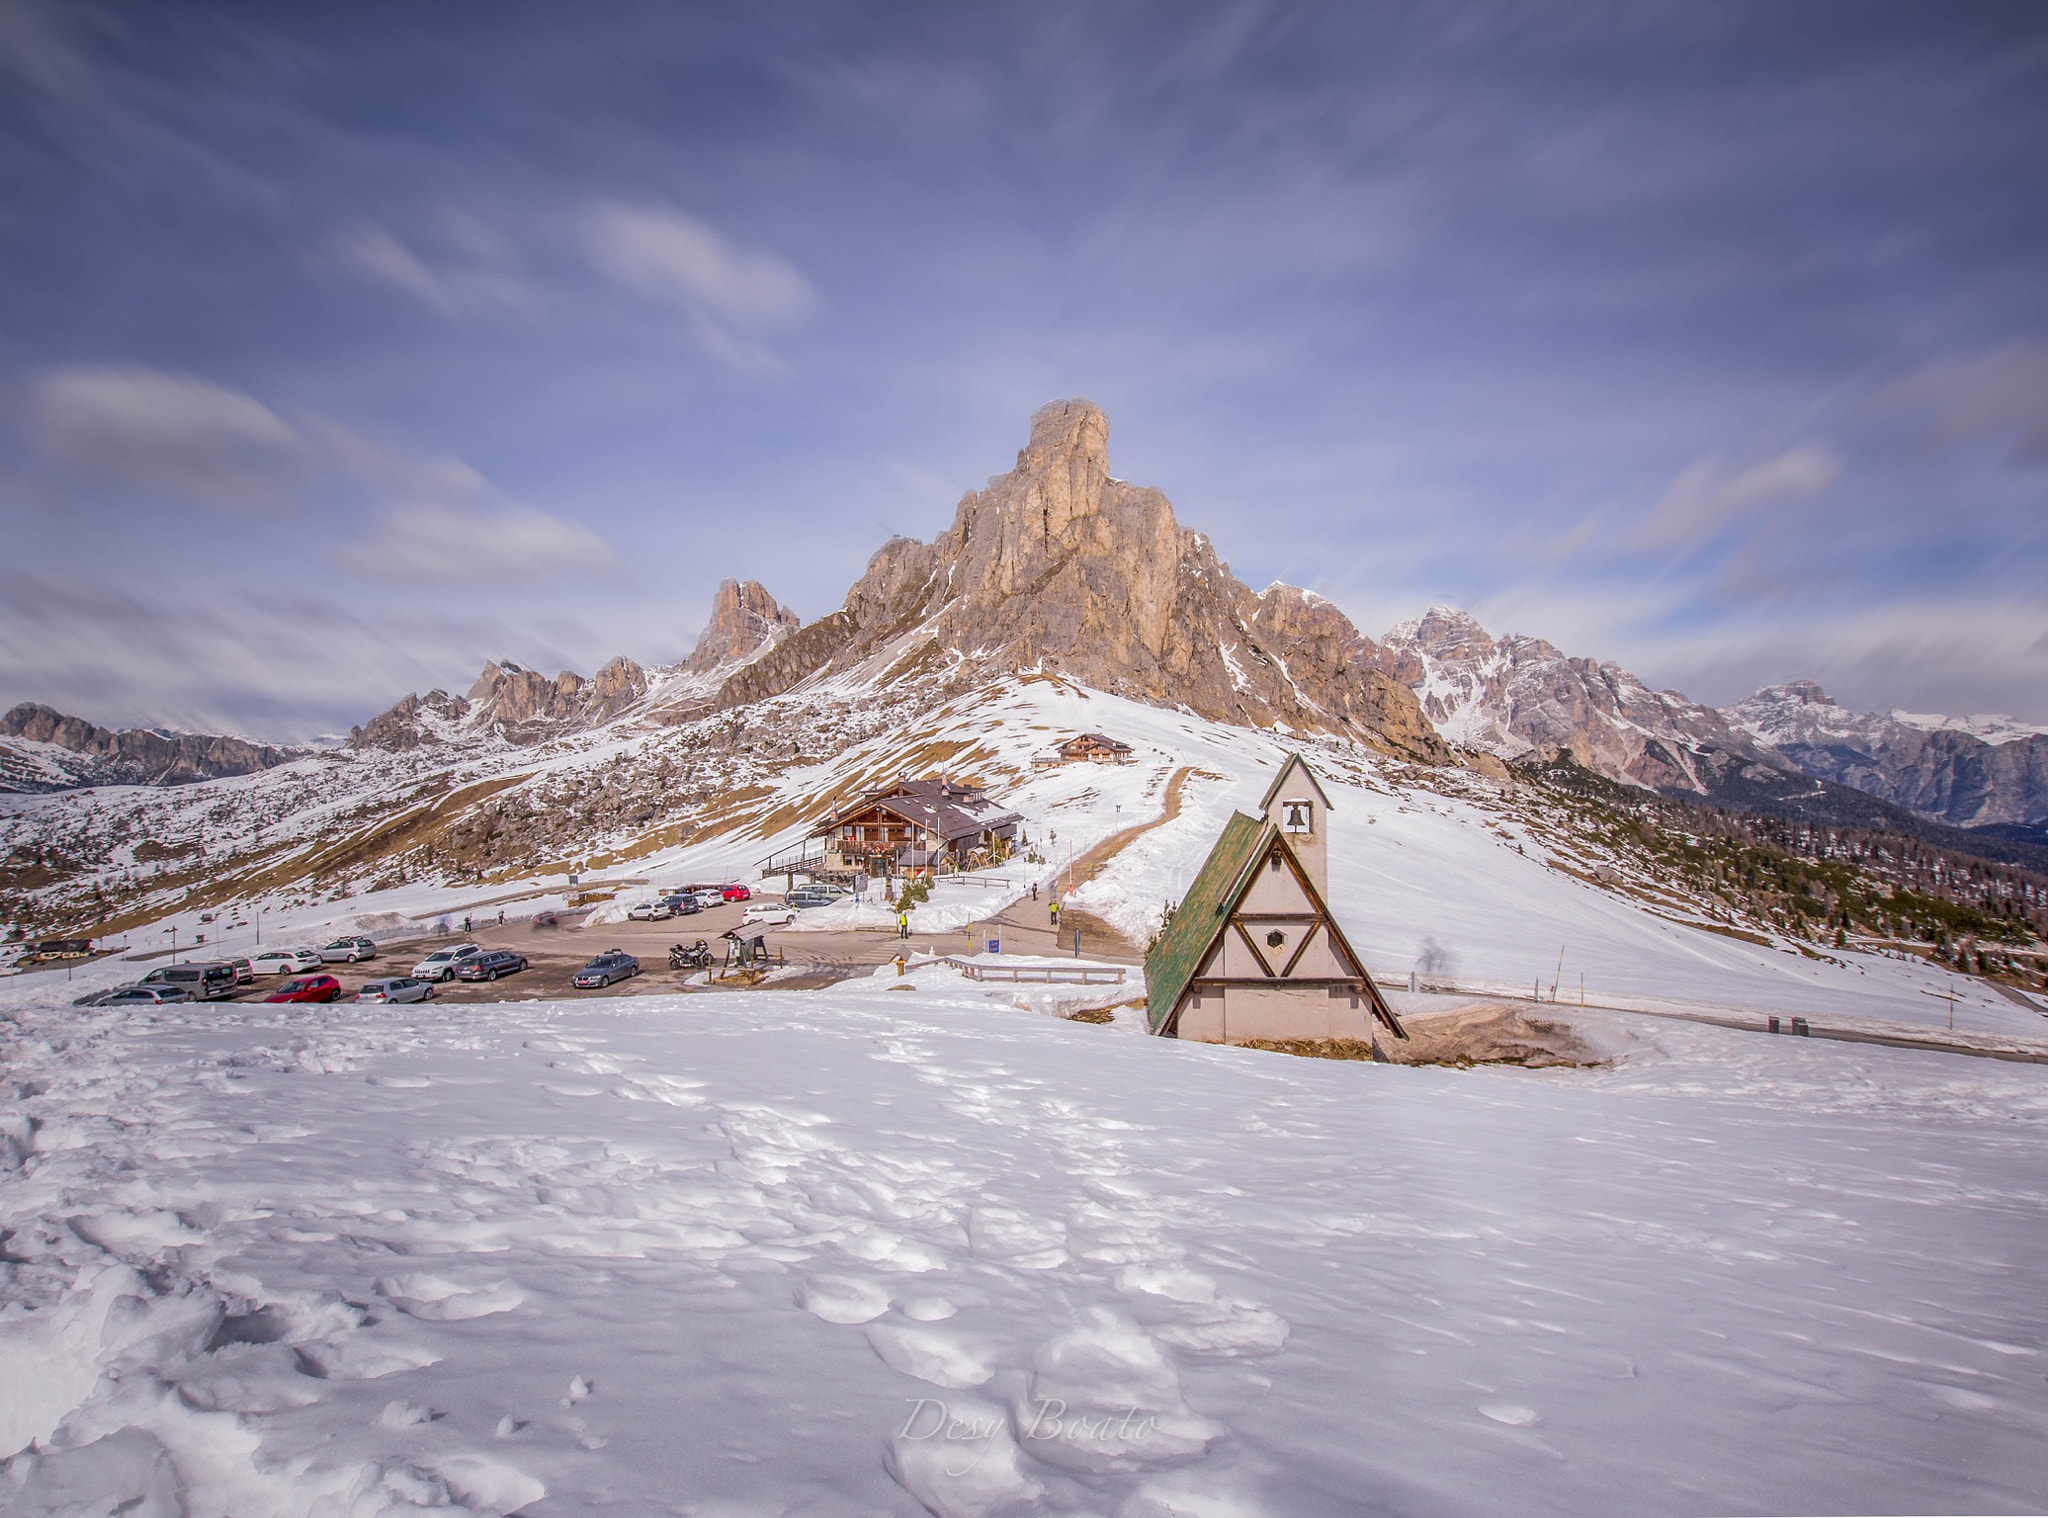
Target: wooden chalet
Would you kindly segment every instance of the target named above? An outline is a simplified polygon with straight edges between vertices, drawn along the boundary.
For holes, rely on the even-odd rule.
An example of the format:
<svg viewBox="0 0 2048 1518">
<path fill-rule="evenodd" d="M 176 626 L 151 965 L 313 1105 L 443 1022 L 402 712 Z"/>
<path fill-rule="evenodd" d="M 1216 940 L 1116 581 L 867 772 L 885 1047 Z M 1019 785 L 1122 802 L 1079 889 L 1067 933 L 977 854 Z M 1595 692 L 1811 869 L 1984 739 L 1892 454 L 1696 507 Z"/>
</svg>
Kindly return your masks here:
<svg viewBox="0 0 2048 1518">
<path fill-rule="evenodd" d="M 1122 764 L 1132 762 L 1134 752 L 1132 746 L 1101 733 L 1087 732 L 1061 742 L 1056 751 L 1060 763 L 1089 762 Z"/>
<path fill-rule="evenodd" d="M 1327 900 L 1327 796 L 1303 759 L 1289 755 L 1261 804 L 1261 816 L 1233 813 L 1186 896 L 1146 958 L 1148 1025 L 1153 1034 L 1209 1042 L 1347 1039 L 1370 1042 L 1377 1026 L 1405 1040 L 1404 1030 L 1330 910 Z"/>
<path fill-rule="evenodd" d="M 838 809 L 815 825 L 811 837 L 824 839 L 827 866 L 879 875 L 970 868 L 1004 859 L 1017 842 L 1022 814 L 1005 810 L 982 789 L 938 779 L 905 779 Z"/>
</svg>

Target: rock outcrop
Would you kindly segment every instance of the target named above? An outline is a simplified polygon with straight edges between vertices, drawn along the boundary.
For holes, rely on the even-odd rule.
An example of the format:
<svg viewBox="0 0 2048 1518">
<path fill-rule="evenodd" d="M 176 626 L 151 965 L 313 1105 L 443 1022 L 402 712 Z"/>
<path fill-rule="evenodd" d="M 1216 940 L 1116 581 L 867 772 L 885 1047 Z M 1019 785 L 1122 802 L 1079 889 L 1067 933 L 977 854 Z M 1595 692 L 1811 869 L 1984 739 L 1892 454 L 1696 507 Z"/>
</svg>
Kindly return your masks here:
<svg viewBox="0 0 2048 1518">
<path fill-rule="evenodd" d="M 1793 761 L 1808 775 L 1844 784 L 1957 826 L 2048 824 L 2048 736 L 2006 719 L 1941 719 L 1852 712 L 1836 703 L 1814 682 L 1803 681 L 1765 688 L 1724 711 L 1727 719 Z M 1999 735 L 2003 741 L 1986 741 L 1983 731 Z"/>
<path fill-rule="evenodd" d="M 802 626 L 799 617 L 779 604 L 758 581 L 727 579 L 718 587 L 709 620 L 684 667 L 691 673 L 702 674 L 753 659 Z"/>
<path fill-rule="evenodd" d="M 1797 772 L 1789 762 L 1715 710 L 1673 691 L 1655 691 L 1616 664 L 1571 657 L 1543 639 L 1513 635 L 1494 640 L 1474 618 L 1453 608 L 1439 606 L 1388 631 L 1380 646 L 1385 668 L 1416 694 L 1427 717 L 1446 739 L 1510 759 L 1568 754 L 1581 766 L 1612 779 L 1654 789 L 1719 798 L 1746 780 L 1753 784 Z"/>
<path fill-rule="evenodd" d="M 648 687 L 645 673 L 634 660 L 615 657 L 588 679 L 566 670 L 551 679 L 507 661 L 488 663 L 467 695 L 472 724 L 498 728 L 517 741 L 542 736 L 542 728 L 570 726 L 585 727 L 609 720 L 644 695 Z"/>
<path fill-rule="evenodd" d="M 110 730 L 38 703 L 21 703 L 0 717 L 0 789 L 41 791 L 111 784 L 174 785 L 249 773 L 277 766 L 299 756 L 299 751 L 259 744 L 241 738 L 140 729 Z"/>
<path fill-rule="evenodd" d="M 879 549 L 840 610 L 795 632 L 725 680 L 719 702 L 737 704 L 780 693 L 810 678 L 866 666 L 883 681 L 916 675 L 958 685 L 1006 671 L 1055 671 L 1098 689 L 1243 725 L 1342 732 L 1418 758 L 1440 759 L 1447 753 L 1408 692 L 1375 661 L 1372 647 L 1332 605 L 1283 586 L 1255 595 L 1231 574 L 1204 535 L 1180 526 L 1165 495 L 1115 479 L 1108 471 L 1106 418 L 1091 402 L 1068 399 L 1040 408 L 1013 470 L 960 499 L 951 528 L 929 544 L 898 537 Z"/>
<path fill-rule="evenodd" d="M 566 670 L 551 678 L 508 661 L 488 662 L 466 696 L 454 696 L 437 689 L 424 696 L 413 693 L 350 733 L 351 747 L 408 750 L 425 743 L 454 740 L 469 732 L 494 730 L 514 743 L 539 742 L 557 733 L 600 725 L 618 715 L 646 695 L 649 683 L 643 668 L 629 658 L 613 658 L 589 679 Z"/>
<path fill-rule="evenodd" d="M 386 711 L 350 731 L 350 747 L 403 751 L 417 748 L 423 743 L 446 740 L 471 711 L 469 701 L 436 688 L 425 695 L 409 694 Z"/>
</svg>

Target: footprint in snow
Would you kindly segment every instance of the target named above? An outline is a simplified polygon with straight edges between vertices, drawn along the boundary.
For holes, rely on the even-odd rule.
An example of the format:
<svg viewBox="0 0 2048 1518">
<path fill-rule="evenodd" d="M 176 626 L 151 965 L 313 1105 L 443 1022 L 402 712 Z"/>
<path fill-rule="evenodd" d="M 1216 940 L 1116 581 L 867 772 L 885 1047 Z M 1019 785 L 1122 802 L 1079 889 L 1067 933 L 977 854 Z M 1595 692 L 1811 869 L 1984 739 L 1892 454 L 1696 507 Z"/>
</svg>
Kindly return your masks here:
<svg viewBox="0 0 2048 1518">
<path fill-rule="evenodd" d="M 890 1304 L 890 1292 L 870 1278 L 836 1275 L 820 1275 L 808 1279 L 798 1297 L 800 1305 L 815 1316 L 829 1323 L 852 1325 L 869 1322 L 886 1312 Z"/>
<path fill-rule="evenodd" d="M 1226 1431 L 1221 1424 L 1193 1413 L 1184 1401 L 1178 1375 L 1152 1336 L 1098 1309 L 1087 1325 L 1037 1347 L 1028 1393 L 1012 1409 L 1023 1448 L 1045 1463 L 1088 1474 L 1113 1474 L 1188 1463 L 1200 1458 Z"/>
<path fill-rule="evenodd" d="M 1175 1349 L 1202 1356 L 1237 1357 L 1275 1352 L 1284 1345 L 1291 1328 L 1285 1319 L 1255 1304 L 1218 1296 L 1216 1282 L 1203 1274 L 1175 1266 L 1133 1265 L 1118 1271 L 1117 1286 L 1127 1299 L 1134 1318 L 1162 1342 Z"/>
<path fill-rule="evenodd" d="M 1481 1415 L 1494 1422 L 1514 1427 L 1530 1427 L 1542 1422 L 1540 1414 L 1534 1410 L 1518 1404 L 1499 1402 L 1479 1404 L 1478 1410 Z"/>
<path fill-rule="evenodd" d="M 907 1406 L 905 1419 L 884 1451 L 885 1469 L 892 1478 L 931 1513 L 947 1518 L 993 1518 L 1034 1512 L 1046 1488 L 1027 1474 L 1003 1408 L 974 1398 L 951 1397 L 944 1399 L 915 1399 Z"/>
<path fill-rule="evenodd" d="M 902 1373 L 947 1389 L 968 1389 L 984 1385 L 995 1373 L 996 1361 L 992 1353 L 954 1334 L 890 1324 L 874 1324 L 867 1329 L 868 1342 L 885 1364 Z"/>
<path fill-rule="evenodd" d="M 409 1316 L 427 1321 L 463 1321 L 508 1311 L 524 1302 L 523 1294 L 502 1281 L 470 1287 L 434 1274 L 421 1272 L 378 1280 L 378 1291 Z"/>
</svg>

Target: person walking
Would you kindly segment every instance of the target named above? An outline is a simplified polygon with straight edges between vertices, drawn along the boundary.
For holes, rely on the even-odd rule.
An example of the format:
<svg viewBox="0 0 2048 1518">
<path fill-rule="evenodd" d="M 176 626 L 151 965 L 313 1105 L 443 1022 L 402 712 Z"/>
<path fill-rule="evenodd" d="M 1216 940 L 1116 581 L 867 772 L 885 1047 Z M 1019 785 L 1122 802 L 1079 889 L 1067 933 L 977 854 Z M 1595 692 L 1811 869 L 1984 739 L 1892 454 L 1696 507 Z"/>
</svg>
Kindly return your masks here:
<svg viewBox="0 0 2048 1518">
<path fill-rule="evenodd" d="M 1039 898 L 1039 888 L 1037 883 L 1033 882 L 1030 888 L 1031 898 L 1035 903 Z"/>
<path fill-rule="evenodd" d="M 1052 930 L 1056 934 L 1059 926 L 1060 904 L 1056 897 L 1050 902 L 1050 921 Z"/>
<path fill-rule="evenodd" d="M 472 932 L 472 921 L 470 915 L 466 914 L 463 920 L 463 931 L 466 936 Z"/>
<path fill-rule="evenodd" d="M 498 911 L 497 917 L 498 925 L 502 926 L 504 923 L 504 911 L 501 907 Z"/>
<path fill-rule="evenodd" d="M 899 911 L 898 920 L 899 938 L 908 939 L 908 916 L 907 911 Z"/>
</svg>

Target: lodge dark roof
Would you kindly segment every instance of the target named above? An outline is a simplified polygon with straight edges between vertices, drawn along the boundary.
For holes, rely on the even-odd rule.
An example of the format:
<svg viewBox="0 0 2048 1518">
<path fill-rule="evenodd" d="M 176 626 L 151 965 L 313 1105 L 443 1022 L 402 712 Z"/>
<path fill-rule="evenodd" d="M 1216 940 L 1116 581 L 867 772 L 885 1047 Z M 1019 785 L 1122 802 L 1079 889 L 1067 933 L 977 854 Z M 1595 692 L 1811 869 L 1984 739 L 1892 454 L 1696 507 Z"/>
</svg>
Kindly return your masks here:
<svg viewBox="0 0 2048 1518">
<path fill-rule="evenodd" d="M 886 810 L 917 826 L 926 827 L 948 842 L 1021 821 L 1021 813 L 1003 809 L 981 789 L 933 779 L 918 780 L 904 779 L 846 805 L 817 823 L 814 831 L 821 834 L 874 807 Z"/>
</svg>

